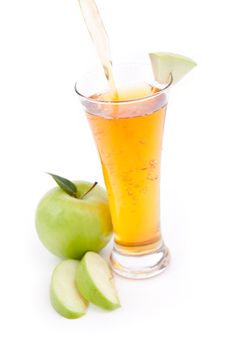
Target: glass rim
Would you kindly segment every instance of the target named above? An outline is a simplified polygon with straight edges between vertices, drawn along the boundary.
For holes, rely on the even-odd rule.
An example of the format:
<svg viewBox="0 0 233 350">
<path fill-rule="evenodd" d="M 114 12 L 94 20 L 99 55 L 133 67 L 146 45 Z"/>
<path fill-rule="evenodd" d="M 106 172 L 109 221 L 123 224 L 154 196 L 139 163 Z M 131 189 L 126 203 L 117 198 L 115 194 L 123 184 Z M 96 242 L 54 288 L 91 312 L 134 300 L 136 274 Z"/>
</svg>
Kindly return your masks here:
<svg viewBox="0 0 233 350">
<path fill-rule="evenodd" d="M 82 98 L 90 102 L 105 105 L 115 104 L 119 105 L 118 104 L 122 105 L 123 104 L 132 103 L 141 102 L 149 100 L 153 98 L 161 95 L 169 90 L 173 83 L 173 77 L 171 72 L 169 75 L 169 82 L 162 88 L 158 91 L 150 95 L 138 98 L 129 99 L 125 100 L 120 100 L 116 101 L 112 100 L 107 101 L 103 100 L 97 100 L 95 99 L 84 95 L 77 89 L 78 81 L 76 81 L 74 88 L 76 93 Z"/>
</svg>

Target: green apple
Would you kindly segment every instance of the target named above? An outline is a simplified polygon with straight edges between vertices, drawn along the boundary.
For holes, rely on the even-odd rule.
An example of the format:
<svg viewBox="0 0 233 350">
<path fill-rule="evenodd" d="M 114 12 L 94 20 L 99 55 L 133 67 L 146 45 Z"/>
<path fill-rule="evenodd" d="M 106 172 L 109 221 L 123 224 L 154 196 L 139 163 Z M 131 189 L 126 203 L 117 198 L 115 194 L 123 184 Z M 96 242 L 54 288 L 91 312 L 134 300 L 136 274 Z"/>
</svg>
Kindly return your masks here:
<svg viewBox="0 0 233 350">
<path fill-rule="evenodd" d="M 180 55 L 172 53 L 164 52 L 156 52 L 154 53 L 150 53 L 149 55 L 151 62 L 155 78 L 159 83 L 164 84 L 169 83 L 172 75 L 172 83 L 174 84 L 184 77 L 187 73 L 197 65 L 193 60 L 185 56 Z"/>
<path fill-rule="evenodd" d="M 65 260 L 58 265 L 53 272 L 51 280 L 50 289 L 50 297 L 51 303 L 56 311 L 64 317 L 72 319 L 81 317 L 85 314 L 88 306 L 88 302 L 82 297 L 77 288 L 75 281 L 77 271 L 79 267 L 79 261 L 75 260 Z"/>
<path fill-rule="evenodd" d="M 60 187 L 57 187 L 48 192 L 41 200 L 37 208 L 35 222 L 38 235 L 40 239 L 47 249 L 56 255 L 62 257 L 74 259 L 79 259 L 88 251 L 99 251 L 109 242 L 112 232 L 112 224 L 106 192 L 102 187 L 92 183 L 83 181 L 77 181 L 73 183 L 63 178 L 53 175 Z M 72 183 L 74 192 L 70 186 Z"/>
<path fill-rule="evenodd" d="M 87 252 L 81 261 L 79 268 L 76 273 L 76 283 L 78 288 L 80 292 L 86 300 L 104 309 L 113 310 L 120 307 L 120 303 L 114 283 L 113 276 L 109 267 L 105 260 L 98 254 L 93 252 Z"/>
</svg>

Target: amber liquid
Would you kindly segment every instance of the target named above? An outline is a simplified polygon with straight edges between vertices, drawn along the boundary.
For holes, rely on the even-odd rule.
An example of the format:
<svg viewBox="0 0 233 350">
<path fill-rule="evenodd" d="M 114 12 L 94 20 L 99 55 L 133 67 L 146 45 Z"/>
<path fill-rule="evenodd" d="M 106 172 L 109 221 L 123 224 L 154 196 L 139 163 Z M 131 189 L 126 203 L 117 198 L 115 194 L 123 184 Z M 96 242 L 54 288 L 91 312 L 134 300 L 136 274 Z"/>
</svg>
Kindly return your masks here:
<svg viewBox="0 0 233 350">
<path fill-rule="evenodd" d="M 143 101 L 111 106 L 101 104 L 94 110 L 87 114 L 88 118 L 98 149 L 102 165 L 103 173 L 108 194 L 115 236 L 115 241 L 118 245 L 132 248 L 157 245 L 161 241 L 160 226 L 160 169 L 161 147 L 166 107 L 165 97 L 163 96 L 153 97 Z M 119 91 L 118 99 L 123 100 L 153 95 L 156 90 L 148 85 L 142 85 L 137 88 Z M 107 100 L 111 97 L 107 94 L 92 96 L 96 99 Z"/>
</svg>

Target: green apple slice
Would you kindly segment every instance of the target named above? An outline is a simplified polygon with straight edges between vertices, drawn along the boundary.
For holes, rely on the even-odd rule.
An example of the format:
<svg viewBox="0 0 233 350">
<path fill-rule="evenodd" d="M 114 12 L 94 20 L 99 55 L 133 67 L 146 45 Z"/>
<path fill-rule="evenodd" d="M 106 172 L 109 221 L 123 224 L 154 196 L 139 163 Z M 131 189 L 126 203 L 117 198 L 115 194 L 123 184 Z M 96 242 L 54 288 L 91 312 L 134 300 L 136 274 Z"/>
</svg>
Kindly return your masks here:
<svg viewBox="0 0 233 350">
<path fill-rule="evenodd" d="M 86 312 L 88 304 L 86 300 L 82 297 L 77 288 L 75 281 L 75 277 L 78 269 L 80 265 L 80 262 L 73 260 L 65 260 L 60 263 L 55 269 L 52 275 L 51 283 L 50 288 L 50 297 L 51 303 L 56 311 L 63 316 L 71 319 L 78 318 L 84 315 Z"/>
<path fill-rule="evenodd" d="M 158 82 L 162 84 L 168 84 L 172 75 L 172 83 L 174 84 L 184 77 L 187 73 L 197 65 L 193 60 L 187 57 L 180 55 L 171 53 L 163 52 L 158 52 L 154 53 L 150 53 L 149 55 L 151 62 L 155 79 Z"/>
<path fill-rule="evenodd" d="M 112 273 L 107 263 L 101 256 L 96 253 L 92 252 L 87 252 L 81 261 L 80 267 L 77 271 L 76 277 L 76 281 L 78 288 L 85 299 L 94 304 L 104 309 L 111 310 L 118 308 L 120 305 L 113 279 Z"/>
</svg>

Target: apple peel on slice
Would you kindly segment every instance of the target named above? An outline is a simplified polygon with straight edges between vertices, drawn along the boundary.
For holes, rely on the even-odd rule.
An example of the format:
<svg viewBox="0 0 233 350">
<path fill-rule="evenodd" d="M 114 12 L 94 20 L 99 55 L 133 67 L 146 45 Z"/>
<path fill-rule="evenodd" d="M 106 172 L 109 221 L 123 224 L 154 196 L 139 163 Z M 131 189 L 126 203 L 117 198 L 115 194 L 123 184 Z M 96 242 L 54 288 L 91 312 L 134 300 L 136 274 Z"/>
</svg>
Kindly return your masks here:
<svg viewBox="0 0 233 350">
<path fill-rule="evenodd" d="M 76 274 L 78 269 L 80 265 L 80 261 L 68 259 L 61 262 L 55 269 L 52 276 L 50 287 L 50 297 L 51 303 L 54 308 L 58 313 L 67 318 L 74 319 L 83 316 L 86 312 L 88 306 L 88 302 L 82 297 L 77 288 L 75 281 Z"/>
<path fill-rule="evenodd" d="M 112 273 L 107 263 L 99 254 L 92 252 L 87 252 L 81 261 L 80 267 L 77 271 L 76 278 L 77 287 L 84 298 L 93 304 L 107 310 L 113 310 L 120 307 L 120 303 L 114 283 Z"/>
<path fill-rule="evenodd" d="M 172 84 L 176 83 L 180 80 L 191 70 L 197 65 L 193 60 L 185 56 L 180 55 L 172 53 L 164 52 L 157 52 L 153 53 L 148 53 L 150 58 L 155 79 L 161 84 L 165 84 L 169 83 L 172 78 Z"/>
</svg>

